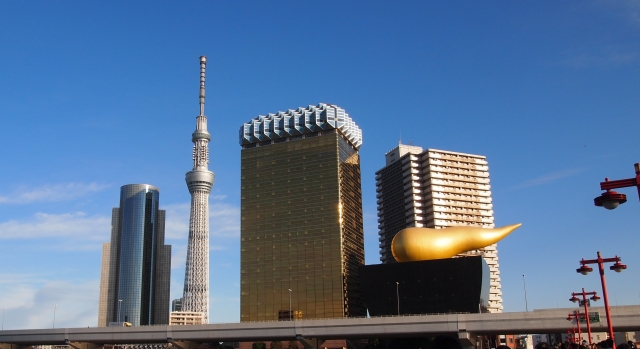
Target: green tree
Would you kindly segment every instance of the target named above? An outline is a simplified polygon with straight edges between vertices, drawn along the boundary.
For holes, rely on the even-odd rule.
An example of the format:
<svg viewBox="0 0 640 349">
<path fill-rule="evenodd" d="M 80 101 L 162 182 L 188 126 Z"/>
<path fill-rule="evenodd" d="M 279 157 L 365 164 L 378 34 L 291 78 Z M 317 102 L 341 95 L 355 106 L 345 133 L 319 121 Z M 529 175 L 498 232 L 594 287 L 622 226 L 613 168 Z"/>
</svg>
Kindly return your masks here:
<svg viewBox="0 0 640 349">
<path fill-rule="evenodd" d="M 252 345 L 252 349 L 266 349 L 266 344 L 263 342 L 254 342 Z"/>
<path fill-rule="evenodd" d="M 282 349 L 282 345 L 281 341 L 272 341 L 270 344 L 269 349 Z"/>
<path fill-rule="evenodd" d="M 298 342 L 296 341 L 289 341 L 287 348 L 288 349 L 298 349 Z"/>
</svg>

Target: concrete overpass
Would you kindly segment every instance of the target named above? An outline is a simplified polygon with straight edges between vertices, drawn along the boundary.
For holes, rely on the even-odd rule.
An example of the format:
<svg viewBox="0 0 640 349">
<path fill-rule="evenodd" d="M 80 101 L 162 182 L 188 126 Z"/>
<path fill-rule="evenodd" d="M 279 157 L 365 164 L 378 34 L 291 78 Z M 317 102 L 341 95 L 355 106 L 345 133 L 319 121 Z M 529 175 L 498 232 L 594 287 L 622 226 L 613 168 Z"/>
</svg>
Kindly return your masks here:
<svg viewBox="0 0 640 349">
<path fill-rule="evenodd" d="M 307 348 L 318 347 L 318 340 L 431 336 L 442 334 L 455 334 L 470 347 L 476 335 L 553 333 L 566 332 L 572 325 L 565 318 L 577 308 L 564 308 L 494 314 L 457 314 L 328 319 L 285 321 L 254 322 L 184 326 L 169 326 L 165 325 L 134 327 L 36 329 L 0 331 L 0 349 L 20 349 L 35 345 L 62 345 L 67 344 L 80 349 L 90 349 L 99 347 L 105 344 L 170 343 L 184 349 L 194 348 L 198 343 L 209 342 L 271 341 L 279 340 L 283 341 L 299 339 Z M 640 306 L 619 306 L 611 309 L 615 331 L 640 331 Z M 589 310 L 600 312 L 601 322 L 592 324 L 592 332 L 606 332 L 606 319 L 603 307 L 594 307 Z"/>
</svg>

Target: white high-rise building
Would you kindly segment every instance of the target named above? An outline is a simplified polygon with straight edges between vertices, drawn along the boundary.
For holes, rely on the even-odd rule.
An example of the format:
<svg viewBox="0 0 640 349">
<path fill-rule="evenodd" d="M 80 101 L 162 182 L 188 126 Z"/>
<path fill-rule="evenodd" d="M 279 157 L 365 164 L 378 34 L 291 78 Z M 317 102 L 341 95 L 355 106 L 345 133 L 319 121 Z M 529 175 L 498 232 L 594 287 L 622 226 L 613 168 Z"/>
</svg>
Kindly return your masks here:
<svg viewBox="0 0 640 349">
<path fill-rule="evenodd" d="M 493 210 L 487 162 L 485 156 L 432 149 L 424 150 L 420 147 L 400 144 L 385 155 L 386 161 L 385 167 L 376 172 L 376 178 L 380 250 L 382 263 L 395 263 L 391 250 L 391 243 L 395 234 L 406 227 L 424 227 L 440 229 L 450 226 L 470 226 L 494 228 Z M 490 269 L 490 291 L 487 309 L 491 312 L 501 312 L 503 308 L 497 249 L 498 245 L 494 244 L 479 250 L 469 251 L 464 255 L 482 255 Z"/>
<path fill-rule="evenodd" d="M 209 195 L 215 179 L 214 173 L 208 170 L 209 157 L 208 144 L 210 140 L 210 135 L 207 130 L 207 118 L 204 114 L 205 88 L 205 77 L 206 57 L 200 56 L 200 113 L 196 118 L 196 130 L 192 133 L 194 169 L 186 174 L 186 180 L 191 196 L 189 235 L 185 274 L 182 309 L 183 312 L 197 312 L 203 314 L 203 323 L 208 323 L 209 305 L 209 212 L 208 203 Z"/>
</svg>

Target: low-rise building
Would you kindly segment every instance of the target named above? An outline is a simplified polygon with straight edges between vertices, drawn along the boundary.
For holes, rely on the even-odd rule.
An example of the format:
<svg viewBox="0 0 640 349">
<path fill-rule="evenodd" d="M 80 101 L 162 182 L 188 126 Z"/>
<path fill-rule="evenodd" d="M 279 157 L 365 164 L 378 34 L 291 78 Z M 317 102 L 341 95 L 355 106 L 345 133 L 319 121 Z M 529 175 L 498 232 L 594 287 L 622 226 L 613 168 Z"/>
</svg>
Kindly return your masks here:
<svg viewBox="0 0 640 349">
<path fill-rule="evenodd" d="M 204 323 L 204 314 L 199 312 L 179 311 L 171 312 L 169 322 L 170 325 L 196 325 Z"/>
</svg>

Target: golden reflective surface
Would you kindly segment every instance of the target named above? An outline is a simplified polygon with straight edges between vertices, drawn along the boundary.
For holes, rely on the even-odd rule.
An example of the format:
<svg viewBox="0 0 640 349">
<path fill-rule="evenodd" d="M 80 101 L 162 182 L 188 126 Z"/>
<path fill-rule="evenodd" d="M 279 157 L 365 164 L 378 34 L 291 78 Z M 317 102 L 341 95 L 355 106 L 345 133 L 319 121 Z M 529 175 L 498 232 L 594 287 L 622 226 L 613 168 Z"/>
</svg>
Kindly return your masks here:
<svg viewBox="0 0 640 349">
<path fill-rule="evenodd" d="M 449 227 L 441 229 L 423 228 L 407 228 L 400 231 L 394 238 L 392 242 L 392 253 L 397 262 L 402 262 L 417 261 L 450 258 L 461 253 L 486 247 L 499 241 L 521 226 L 520 223 L 492 229 L 486 228 L 461 226 Z"/>
<path fill-rule="evenodd" d="M 241 150 L 241 321 L 277 320 L 281 317 L 289 318 L 289 300 L 291 295 L 291 309 L 294 315 L 305 319 L 362 315 L 357 277 L 358 266 L 364 264 L 363 229 L 360 178 L 360 163 L 358 153 L 336 133 Z"/>
</svg>

